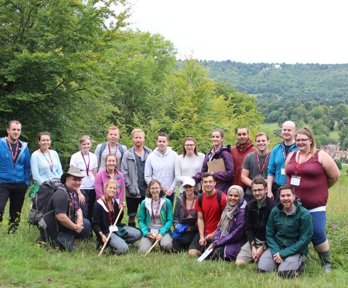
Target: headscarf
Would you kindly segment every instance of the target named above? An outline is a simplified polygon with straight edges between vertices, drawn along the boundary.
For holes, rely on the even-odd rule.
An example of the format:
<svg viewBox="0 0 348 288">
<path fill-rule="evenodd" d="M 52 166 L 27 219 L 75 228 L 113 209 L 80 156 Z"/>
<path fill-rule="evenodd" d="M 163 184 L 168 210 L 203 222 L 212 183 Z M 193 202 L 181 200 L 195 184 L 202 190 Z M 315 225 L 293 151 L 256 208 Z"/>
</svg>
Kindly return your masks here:
<svg viewBox="0 0 348 288">
<path fill-rule="evenodd" d="M 234 206 L 233 207 L 228 204 L 228 202 L 221 216 L 220 222 L 219 222 L 218 226 L 221 226 L 221 236 L 225 236 L 229 231 L 234 217 L 237 213 L 239 209 L 238 209 L 240 205 L 244 200 L 244 191 L 242 187 L 238 185 L 233 185 L 228 189 L 227 196 L 232 189 L 237 190 L 239 197 L 240 198 L 239 203 Z"/>
</svg>

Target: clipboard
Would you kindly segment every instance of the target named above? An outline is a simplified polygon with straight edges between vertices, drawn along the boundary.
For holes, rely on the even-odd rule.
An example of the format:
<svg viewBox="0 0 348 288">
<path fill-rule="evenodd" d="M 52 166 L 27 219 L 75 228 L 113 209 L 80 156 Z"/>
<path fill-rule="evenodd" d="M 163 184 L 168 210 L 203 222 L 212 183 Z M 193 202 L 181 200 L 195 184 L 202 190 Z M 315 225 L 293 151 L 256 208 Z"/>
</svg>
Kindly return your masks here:
<svg viewBox="0 0 348 288">
<path fill-rule="evenodd" d="M 197 223 L 197 217 L 192 217 L 188 218 L 182 218 L 181 221 L 182 224 L 187 224 L 192 225 Z"/>
<path fill-rule="evenodd" d="M 213 248 L 211 244 L 205 251 L 197 260 L 198 262 L 202 262 L 204 260 L 210 255 L 213 250 Z"/>
<path fill-rule="evenodd" d="M 218 159 L 207 162 L 208 168 L 208 172 L 213 172 L 226 171 L 224 160 L 225 159 L 221 158 L 219 159 Z"/>
</svg>

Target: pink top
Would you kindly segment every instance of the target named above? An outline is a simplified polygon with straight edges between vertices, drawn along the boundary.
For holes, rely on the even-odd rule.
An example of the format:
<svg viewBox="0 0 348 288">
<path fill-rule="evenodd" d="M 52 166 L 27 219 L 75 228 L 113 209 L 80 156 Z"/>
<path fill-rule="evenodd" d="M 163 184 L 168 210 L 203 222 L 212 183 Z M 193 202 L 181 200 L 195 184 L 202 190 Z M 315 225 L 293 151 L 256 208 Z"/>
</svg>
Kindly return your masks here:
<svg viewBox="0 0 348 288">
<path fill-rule="evenodd" d="M 328 178 L 321 164 L 318 159 L 319 149 L 313 154 L 315 155 L 305 162 L 300 164 L 296 162 L 296 154 L 300 152 L 294 152 L 286 168 L 287 183 L 290 183 L 291 178 L 293 175 L 301 177 L 299 186 L 292 185 L 295 189 L 296 196 L 299 197 L 304 207 L 308 209 L 312 209 L 321 206 L 325 206 L 327 202 L 328 196 Z"/>
<path fill-rule="evenodd" d="M 95 184 L 94 182 L 96 195 L 96 200 L 100 199 L 104 194 L 104 186 L 106 182 L 111 178 L 106 170 L 107 169 L 101 169 L 97 174 L 95 178 Z M 115 173 L 115 180 L 117 183 L 117 193 L 115 194 L 115 198 L 118 202 L 119 204 L 123 203 L 124 199 L 125 189 L 125 185 L 124 176 L 122 172 L 116 170 Z"/>
</svg>

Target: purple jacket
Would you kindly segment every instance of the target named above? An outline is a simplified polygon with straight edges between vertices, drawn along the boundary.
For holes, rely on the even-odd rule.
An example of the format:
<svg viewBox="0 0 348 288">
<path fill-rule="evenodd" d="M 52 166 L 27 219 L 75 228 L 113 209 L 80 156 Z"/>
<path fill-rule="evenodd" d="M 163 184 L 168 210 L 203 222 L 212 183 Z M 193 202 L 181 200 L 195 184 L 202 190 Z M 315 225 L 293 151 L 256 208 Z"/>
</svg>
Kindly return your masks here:
<svg viewBox="0 0 348 288">
<path fill-rule="evenodd" d="M 214 159 L 219 159 L 223 157 L 226 171 L 222 171 L 214 172 L 214 175 L 216 179 L 217 184 L 216 185 L 216 189 L 222 191 L 226 194 L 233 180 L 234 170 L 234 164 L 231 152 L 231 148 L 228 146 L 224 146 L 212 156 L 212 148 L 206 155 L 203 164 L 201 172 L 197 173 L 193 178 L 195 179 L 196 183 L 200 182 L 202 179 L 202 175 L 204 172 L 208 172 L 208 162 Z"/>
<path fill-rule="evenodd" d="M 237 213 L 233 218 L 229 233 L 222 237 L 221 234 L 221 226 L 218 226 L 215 235 L 214 240 L 214 244 L 216 248 L 220 247 L 224 247 L 224 258 L 231 258 L 235 259 L 237 255 L 240 251 L 242 246 L 247 242 L 245 232 L 245 214 L 246 200 L 240 203 Z"/>
</svg>

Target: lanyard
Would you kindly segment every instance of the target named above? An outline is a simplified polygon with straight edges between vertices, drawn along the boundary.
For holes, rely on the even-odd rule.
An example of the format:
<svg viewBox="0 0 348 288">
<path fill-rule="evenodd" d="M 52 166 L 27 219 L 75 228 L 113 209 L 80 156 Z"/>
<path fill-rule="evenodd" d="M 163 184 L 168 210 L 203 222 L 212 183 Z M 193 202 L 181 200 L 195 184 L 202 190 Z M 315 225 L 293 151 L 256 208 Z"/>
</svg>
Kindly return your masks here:
<svg viewBox="0 0 348 288">
<path fill-rule="evenodd" d="M 106 200 L 105 202 L 103 198 L 103 201 L 106 207 L 108 212 L 108 216 L 110 223 L 111 226 L 113 223 L 114 212 L 113 210 L 109 210 L 109 208 L 106 202 Z"/>
<path fill-rule="evenodd" d="M 88 155 L 88 164 L 86 161 L 82 152 L 81 153 L 82 157 L 85 164 L 86 170 L 86 175 L 89 176 L 90 159 L 89 152 Z"/>
<path fill-rule="evenodd" d="M 109 143 L 108 142 L 108 146 L 109 154 L 113 154 L 111 152 L 111 147 Z M 116 150 L 114 154 L 116 155 L 117 153 L 117 147 L 118 147 L 116 143 Z"/>
<path fill-rule="evenodd" d="M 156 218 L 156 216 L 158 216 L 160 204 L 160 200 L 158 201 L 157 210 L 158 211 L 154 212 L 153 207 L 153 200 L 151 200 L 151 213 L 152 211 L 151 215 L 152 213 L 151 217 L 153 221 L 154 225 L 155 224 Z"/>
<path fill-rule="evenodd" d="M 6 137 L 6 141 L 10 150 L 13 162 L 14 164 L 15 162 L 18 154 L 19 148 L 19 144 L 17 140 L 16 142 L 16 146 L 15 151 L 13 151 L 12 146 L 8 140 L 7 139 Z"/>
<path fill-rule="evenodd" d="M 294 146 L 291 146 L 288 151 L 288 153 L 286 153 L 284 146 L 284 144 L 281 145 L 282 151 L 284 162 L 286 160 L 287 156 L 294 148 Z"/>
<path fill-rule="evenodd" d="M 184 216 L 187 217 L 192 213 L 190 213 L 193 209 L 195 203 L 196 197 L 194 197 L 194 199 L 192 201 L 190 209 L 187 209 L 187 203 L 186 194 L 184 197 Z"/>
<path fill-rule="evenodd" d="M 263 172 L 265 168 L 268 158 L 270 154 L 270 152 L 268 152 L 264 161 L 261 166 L 259 154 L 256 151 L 256 157 L 259 170 L 261 175 L 262 175 Z"/>
<path fill-rule="evenodd" d="M 48 160 L 45 154 L 45 153 L 40 150 L 40 152 L 41 152 L 48 163 L 50 168 L 51 172 L 53 172 L 53 161 L 51 157 L 49 149 L 48 152 L 47 151 L 49 158 Z"/>
</svg>

